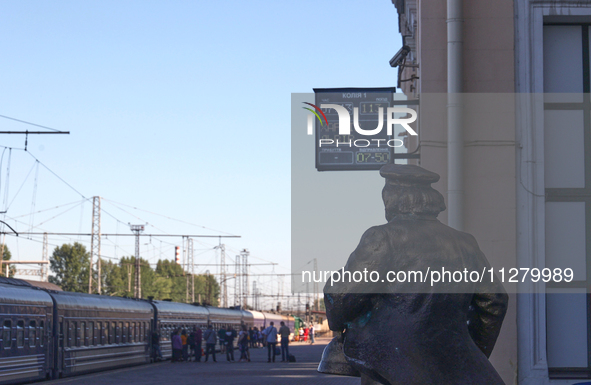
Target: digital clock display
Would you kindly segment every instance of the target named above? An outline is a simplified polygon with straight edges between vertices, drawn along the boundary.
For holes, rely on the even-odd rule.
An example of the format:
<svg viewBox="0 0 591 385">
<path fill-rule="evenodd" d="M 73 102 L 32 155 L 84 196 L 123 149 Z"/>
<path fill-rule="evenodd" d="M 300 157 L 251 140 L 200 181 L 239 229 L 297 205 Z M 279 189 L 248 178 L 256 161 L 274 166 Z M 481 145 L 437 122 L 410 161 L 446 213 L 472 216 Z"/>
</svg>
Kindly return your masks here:
<svg viewBox="0 0 591 385">
<path fill-rule="evenodd" d="M 396 87 L 363 89 L 353 88 L 315 89 L 315 105 L 323 111 L 325 121 L 315 120 L 316 155 L 316 167 L 318 171 L 347 170 L 378 170 L 385 164 L 391 161 L 394 146 L 402 142 L 387 135 L 386 125 L 387 119 L 387 108 L 393 106 L 393 97 Z M 339 112 L 333 108 L 324 108 L 320 106 L 328 104 L 342 106 L 341 115 L 345 111 L 349 114 L 350 130 L 349 134 L 342 134 L 339 129 Z M 358 133 L 357 127 L 364 131 L 376 130 L 382 120 L 382 130 L 374 135 L 363 135 Z M 380 111 L 382 115 L 380 120 Z"/>
</svg>

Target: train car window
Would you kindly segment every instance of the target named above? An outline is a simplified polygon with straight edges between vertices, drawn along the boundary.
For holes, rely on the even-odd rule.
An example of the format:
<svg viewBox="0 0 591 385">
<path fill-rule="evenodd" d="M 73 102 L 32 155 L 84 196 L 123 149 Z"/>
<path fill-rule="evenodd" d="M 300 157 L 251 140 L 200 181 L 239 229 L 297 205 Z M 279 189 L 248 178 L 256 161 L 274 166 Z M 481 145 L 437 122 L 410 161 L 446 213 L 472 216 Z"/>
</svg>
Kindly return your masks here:
<svg viewBox="0 0 591 385">
<path fill-rule="evenodd" d="M 25 324 L 23 320 L 18 320 L 17 323 L 16 331 L 17 333 L 16 337 L 17 341 L 17 347 L 24 347 L 24 342 L 25 338 L 24 333 Z"/>
<path fill-rule="evenodd" d="M 114 344 L 116 340 L 116 323 L 112 321 L 109 336 L 109 344 Z"/>
<path fill-rule="evenodd" d="M 30 321 L 29 322 L 29 331 L 28 335 L 29 337 L 29 347 L 35 347 L 36 343 L 36 321 L 32 320 Z"/>
<path fill-rule="evenodd" d="M 127 341 L 128 343 L 132 342 L 131 335 L 132 330 L 131 330 L 129 322 L 126 322 L 124 327 L 127 333 L 126 338 L 127 336 Z"/>
<path fill-rule="evenodd" d="M 74 322 L 68 322 L 68 337 L 67 346 L 70 347 L 75 346 L 75 337 L 76 323 Z"/>
<path fill-rule="evenodd" d="M 123 323 L 121 322 L 120 321 L 118 325 L 117 336 L 117 343 L 124 343 L 125 341 L 125 333 L 123 327 Z"/>
<path fill-rule="evenodd" d="M 92 346 L 95 345 L 94 340 L 94 334 L 95 336 L 94 329 L 94 322 L 89 322 L 88 337 L 89 343 L 88 341 L 87 347 L 88 345 Z"/>
<path fill-rule="evenodd" d="M 59 333 L 58 337 L 59 347 L 62 348 L 63 348 L 64 342 L 63 319 L 60 323 L 59 321 Z M 50 326 L 50 324 L 48 321 L 48 326 Z"/>
<path fill-rule="evenodd" d="M 102 322 L 97 322 L 97 327 L 95 335 L 97 340 L 97 345 L 104 345 L 104 339 L 103 341 L 104 336 L 102 326 Z"/>
<path fill-rule="evenodd" d="M 6 320 L 4 321 L 3 330 L 3 345 L 4 349 L 10 349 L 11 347 L 12 342 L 11 333 L 11 320 Z"/>
<path fill-rule="evenodd" d="M 79 335 L 78 336 L 78 341 L 77 346 L 87 346 L 86 331 L 86 323 L 84 322 L 80 322 L 80 326 L 78 330 Z"/>
<path fill-rule="evenodd" d="M 23 320 L 19 320 L 18 322 L 17 320 L 17 347 L 23 347 L 24 345 L 24 322 Z"/>
<path fill-rule="evenodd" d="M 135 342 L 135 323 L 131 323 L 129 333 L 130 337 L 129 341 L 131 342 Z"/>
<path fill-rule="evenodd" d="M 45 325 L 43 320 L 41 320 L 39 324 L 39 344 L 41 347 L 44 346 L 44 341 L 46 333 L 45 329 Z"/>
</svg>

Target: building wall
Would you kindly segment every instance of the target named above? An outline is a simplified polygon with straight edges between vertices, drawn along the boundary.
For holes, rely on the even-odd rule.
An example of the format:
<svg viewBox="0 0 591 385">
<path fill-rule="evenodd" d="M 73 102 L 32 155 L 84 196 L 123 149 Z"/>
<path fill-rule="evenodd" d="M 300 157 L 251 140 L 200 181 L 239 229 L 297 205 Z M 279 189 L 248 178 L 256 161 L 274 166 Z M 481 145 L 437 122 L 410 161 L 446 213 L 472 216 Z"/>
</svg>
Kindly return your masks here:
<svg viewBox="0 0 591 385">
<path fill-rule="evenodd" d="M 511 94 L 515 92 L 514 19 L 514 0 L 464 0 L 463 60 L 464 92 L 479 94 L 465 97 L 466 104 L 464 125 L 465 151 L 464 171 L 465 205 L 465 231 L 474 235 L 483 251 L 493 266 L 503 266 L 507 268 L 516 266 L 516 213 L 514 101 Z M 434 186 L 447 198 L 447 146 L 446 107 L 441 94 L 447 92 L 447 15 L 446 0 L 406 0 L 395 3 L 399 12 L 408 12 L 409 3 L 416 3 L 417 21 L 416 30 L 401 25 L 401 31 L 412 32 L 416 50 L 416 60 L 419 65 L 417 73 L 420 79 L 414 82 L 421 102 L 419 124 L 421 151 L 420 165 L 439 174 L 442 179 Z M 508 312 L 496 346 L 490 360 L 507 384 L 516 384 L 517 372 L 517 330 L 516 297 L 511 294 Z M 502 111 L 491 111 L 485 107 L 488 99 L 494 103 L 501 104 Z M 440 215 L 442 222 L 447 222 L 447 212 Z M 408 94 L 410 85 L 405 83 L 403 90 Z"/>
</svg>

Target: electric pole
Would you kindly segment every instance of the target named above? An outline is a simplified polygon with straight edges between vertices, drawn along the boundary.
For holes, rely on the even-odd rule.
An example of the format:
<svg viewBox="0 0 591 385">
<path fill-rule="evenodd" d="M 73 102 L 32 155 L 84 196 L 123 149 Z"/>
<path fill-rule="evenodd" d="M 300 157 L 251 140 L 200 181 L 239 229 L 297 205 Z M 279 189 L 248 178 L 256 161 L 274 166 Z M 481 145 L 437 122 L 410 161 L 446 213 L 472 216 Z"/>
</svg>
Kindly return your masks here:
<svg viewBox="0 0 591 385">
<path fill-rule="evenodd" d="M 92 224 L 91 233 L 90 264 L 89 281 L 89 286 L 88 290 L 89 294 L 92 293 L 93 266 L 96 256 L 97 270 L 97 290 L 98 294 L 101 294 L 101 266 L 100 255 L 101 223 L 100 214 L 101 216 L 101 198 L 98 196 L 94 196 L 93 199 Z"/>
<path fill-rule="evenodd" d="M 220 248 L 220 253 L 221 275 L 221 279 L 222 283 L 221 288 L 221 303 L 222 301 L 221 307 L 228 307 L 228 303 L 227 282 L 226 272 L 225 253 L 225 245 L 220 243 L 218 247 Z"/>
<path fill-rule="evenodd" d="M 43 238 L 43 249 L 42 260 L 47 262 L 48 263 L 49 263 L 48 256 L 48 240 L 47 233 L 44 233 Z M 41 265 L 41 280 L 44 282 L 48 282 L 48 269 L 47 265 L 43 264 L 45 265 Z"/>
<path fill-rule="evenodd" d="M 235 306 L 241 305 L 240 304 L 240 299 L 239 295 L 241 294 L 241 290 L 240 288 L 241 284 L 240 273 L 240 261 L 241 257 L 240 255 L 236 255 L 235 260 L 235 275 L 234 296 L 234 302 Z"/>
<path fill-rule="evenodd" d="M 319 310 L 318 305 L 319 300 L 318 291 L 318 281 L 317 283 L 315 278 L 314 280 L 314 310 L 317 311 Z M 314 274 L 317 274 L 317 258 L 314 258 Z"/>
<path fill-rule="evenodd" d="M 195 284 L 194 280 L 195 276 L 195 272 L 194 255 L 193 241 L 192 237 L 187 239 L 188 243 L 188 262 L 191 269 L 191 303 L 195 303 Z"/>
<path fill-rule="evenodd" d="M 243 296 L 243 309 L 247 310 L 247 305 L 249 292 L 248 275 L 248 260 L 249 252 L 246 248 L 241 251 L 242 260 L 243 282 L 242 286 Z"/>
<path fill-rule="evenodd" d="M 141 279 L 140 248 L 140 235 L 144 230 L 144 225 L 130 225 L 130 229 L 135 235 L 135 274 L 134 297 L 137 298 L 141 298 Z"/>
</svg>

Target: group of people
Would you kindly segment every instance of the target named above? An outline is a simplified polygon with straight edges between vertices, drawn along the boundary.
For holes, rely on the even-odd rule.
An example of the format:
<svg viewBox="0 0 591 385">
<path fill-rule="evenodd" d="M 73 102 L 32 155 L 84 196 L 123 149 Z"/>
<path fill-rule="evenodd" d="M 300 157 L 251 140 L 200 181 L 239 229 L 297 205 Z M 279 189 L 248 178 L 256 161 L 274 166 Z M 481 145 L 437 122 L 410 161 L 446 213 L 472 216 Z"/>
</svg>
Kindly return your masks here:
<svg viewBox="0 0 591 385">
<path fill-rule="evenodd" d="M 202 343 L 203 337 L 201 329 L 196 326 L 189 333 L 184 329 L 178 328 L 172 332 L 170 337 L 172 345 L 172 357 L 171 362 L 189 362 L 193 360 L 200 363 L 202 354 Z M 153 337 L 153 346 L 155 342 L 157 342 L 155 352 L 156 359 L 162 359 L 162 356 L 159 341 L 159 335 L 157 331 Z"/>
<path fill-rule="evenodd" d="M 311 344 L 315 343 L 314 342 L 314 330 L 313 326 L 308 327 L 300 327 L 298 333 L 298 341 L 301 342 L 308 342 Z"/>
<path fill-rule="evenodd" d="M 222 327 L 217 333 L 217 337 L 219 340 L 220 348 L 220 352 L 226 354 L 227 362 L 235 362 L 234 351 L 234 340 L 238 338 L 237 344 L 240 351 L 240 356 L 239 361 L 244 362 L 250 362 L 250 351 L 249 353 L 250 337 L 246 325 L 242 325 L 241 330 L 237 333 L 231 326 L 227 329 Z M 216 334 L 211 325 L 209 325 L 205 335 L 206 343 L 205 362 L 207 362 L 210 354 L 211 354 L 214 362 L 217 362 L 215 354 Z"/>
<path fill-rule="evenodd" d="M 282 358 L 281 362 L 289 362 L 289 345 L 291 330 L 281 320 L 279 331 L 272 321 L 266 329 L 260 330 L 256 327 L 248 329 L 244 324 L 238 333 L 231 327 L 218 329 L 217 334 L 210 324 L 204 334 L 199 326 L 194 326 L 192 331 L 188 332 L 184 329 L 178 328 L 172 332 L 170 338 L 172 345 L 172 357 L 171 362 L 200 362 L 203 354 L 202 345 L 203 340 L 206 346 L 204 353 L 205 357 L 204 362 L 208 361 L 211 354 L 213 362 L 217 362 L 216 355 L 216 345 L 219 339 L 220 353 L 225 354 L 228 362 L 235 362 L 234 349 L 234 341 L 238 338 L 237 343 L 240 353 L 239 362 L 250 362 L 250 352 L 248 348 L 267 347 L 268 353 L 268 362 L 275 362 L 275 356 L 281 354 Z M 155 330 L 152 335 L 153 356 L 155 360 L 163 360 L 160 344 L 160 334 Z M 310 338 L 310 343 L 314 343 L 314 329 L 310 328 L 300 328 L 298 332 L 300 342 Z M 280 354 L 277 346 L 280 342 Z"/>
</svg>

